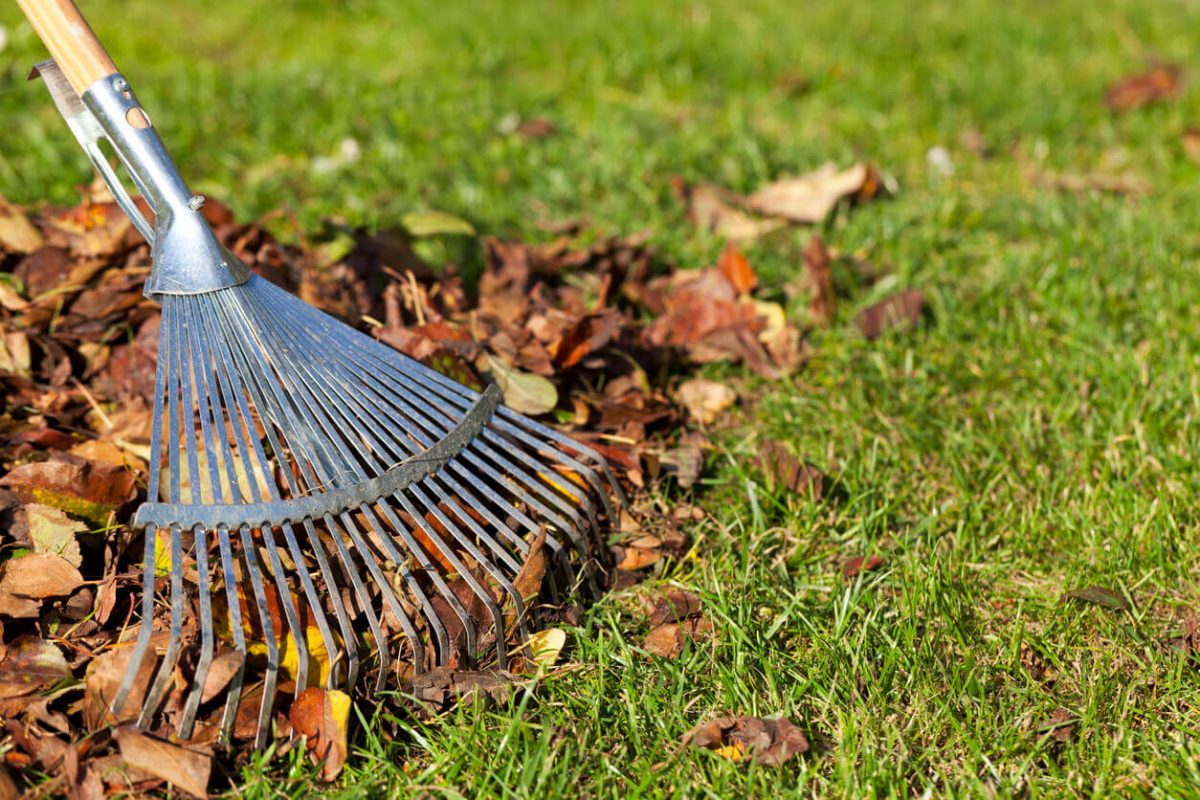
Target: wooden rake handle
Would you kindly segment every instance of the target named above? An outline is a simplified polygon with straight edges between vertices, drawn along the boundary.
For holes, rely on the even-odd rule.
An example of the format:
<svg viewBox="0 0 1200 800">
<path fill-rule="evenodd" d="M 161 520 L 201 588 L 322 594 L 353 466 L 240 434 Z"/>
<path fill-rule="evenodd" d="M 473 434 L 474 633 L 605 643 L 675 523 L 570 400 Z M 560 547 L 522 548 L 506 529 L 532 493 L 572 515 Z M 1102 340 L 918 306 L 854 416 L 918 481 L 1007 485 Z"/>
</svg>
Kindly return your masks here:
<svg viewBox="0 0 1200 800">
<path fill-rule="evenodd" d="M 16 0 L 18 5 L 76 92 L 81 95 L 98 80 L 117 72 L 116 66 L 72 0 Z"/>
</svg>

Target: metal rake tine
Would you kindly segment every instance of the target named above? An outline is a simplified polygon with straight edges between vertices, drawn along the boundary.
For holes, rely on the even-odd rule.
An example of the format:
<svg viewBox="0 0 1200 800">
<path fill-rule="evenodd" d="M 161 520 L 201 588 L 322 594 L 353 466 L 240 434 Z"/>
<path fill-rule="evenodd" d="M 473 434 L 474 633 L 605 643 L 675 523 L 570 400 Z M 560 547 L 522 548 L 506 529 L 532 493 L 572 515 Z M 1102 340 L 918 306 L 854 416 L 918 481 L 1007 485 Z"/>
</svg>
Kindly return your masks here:
<svg viewBox="0 0 1200 800">
<path fill-rule="evenodd" d="M 144 530 L 145 542 L 144 547 L 143 572 L 142 618 L 137 639 L 128 665 L 116 692 L 110 708 L 114 715 L 120 718 L 136 677 L 148 650 L 152 633 L 152 626 L 155 598 L 155 577 L 156 527 L 148 524 Z"/>
<path fill-rule="evenodd" d="M 342 530 L 332 516 L 326 514 L 324 521 L 334 546 L 338 562 L 344 576 L 350 583 L 355 596 L 368 623 L 368 628 L 377 645 L 376 650 L 380 660 L 379 673 L 377 677 L 375 691 L 381 691 L 385 684 L 391 661 L 387 638 L 382 629 L 379 616 L 375 611 L 368 591 L 360 573 L 342 537 Z M 390 587 L 382 586 L 381 591 L 390 591 Z"/>
<path fill-rule="evenodd" d="M 331 658 L 330 674 L 325 688 L 332 689 L 338 685 L 336 668 L 343 652 L 347 659 L 345 685 L 352 688 L 357 682 L 359 663 L 358 648 L 350 615 L 346 609 L 341 594 L 337 589 L 337 582 L 318 532 L 312 520 L 306 518 L 302 523 L 307 535 L 310 547 L 327 590 L 338 622 L 342 644 L 341 650 L 336 658 Z"/>
<path fill-rule="evenodd" d="M 219 741 L 227 743 L 230 738 L 240 701 L 248 655 L 248 650 L 245 640 L 240 599 L 237 592 L 237 583 L 229 531 L 225 526 L 218 526 L 217 532 L 231 631 L 235 650 L 241 654 L 241 665 L 231 680 L 227 698 L 219 727 Z"/>
<path fill-rule="evenodd" d="M 330 660 L 330 680 L 333 676 L 333 664 L 340 652 L 320 602 L 320 596 L 304 566 L 304 555 L 291 527 L 285 524 L 282 528 L 289 552 L 297 565 L 299 579 L 309 603 L 310 613 L 317 625 L 318 631 Z M 296 689 L 297 695 L 307 685 L 308 651 L 307 634 L 292 601 L 289 588 L 285 594 L 287 601 L 284 606 L 298 652 L 298 673 L 296 677 Z M 273 537 L 264 529 L 264 534 L 270 543 L 268 551 L 280 590 L 284 591 L 283 569 L 274 548 Z M 250 435 L 250 450 L 256 458 L 260 474 L 270 475 L 267 458 L 256 438 Z M 279 453 L 284 452 L 270 425 L 264 425 L 264 430 L 274 450 Z M 349 627 L 344 620 L 344 610 L 340 606 L 340 598 L 334 598 L 335 611 L 344 627 Z M 253 382 L 247 386 L 255 400 L 257 407 L 262 408 L 261 396 Z M 292 492 L 298 492 L 298 487 L 294 485 L 290 471 L 283 470 Z M 244 401 L 239 403 L 239 409 L 249 424 L 249 411 Z M 267 483 L 271 500 L 278 500 L 279 496 L 268 479 Z M 252 481 L 250 488 L 255 501 L 260 499 L 257 485 Z M 324 576 L 330 577 L 326 567 L 319 562 L 318 566 Z M 245 448 L 243 440 L 239 438 L 239 448 Z"/>
<path fill-rule="evenodd" d="M 214 635 L 208 569 L 206 532 L 202 525 L 196 525 L 193 529 L 193 536 L 196 559 L 198 598 L 200 609 L 201 653 L 192 678 L 193 686 L 185 703 L 179 726 L 179 733 L 182 739 L 190 739 L 198 710 L 206 678 L 210 669 L 214 653 Z"/>
<path fill-rule="evenodd" d="M 174 312 L 170 316 L 167 334 L 167 353 L 174 378 L 168 386 L 168 442 L 171 502 L 181 502 L 182 467 L 179 449 L 180 428 L 185 418 L 190 425 L 192 417 L 190 382 L 181 368 L 180 314 Z M 172 677 L 181 646 L 183 605 L 182 574 L 182 532 L 177 525 L 169 528 L 171 565 L 170 572 L 171 602 L 168 646 L 144 702 L 137 724 L 144 727 L 149 724 Z M 187 444 L 189 483 L 193 499 L 197 499 L 200 489 L 197 480 L 197 471 L 192 467 L 196 463 L 194 440 L 189 440 Z"/>
<path fill-rule="evenodd" d="M 414 622 L 404 610 L 392 589 L 391 585 L 376 560 L 372 549 L 364 540 L 349 512 L 343 512 L 340 516 L 341 523 L 354 543 L 360 557 L 380 589 L 384 602 L 396 617 L 409 640 L 414 653 L 414 668 L 418 673 L 424 670 L 424 648 L 417 633 Z"/>
<path fill-rule="evenodd" d="M 319 410 L 336 415 L 336 419 L 311 420 L 324 427 L 333 426 L 340 430 L 346 425 L 361 439 L 365 440 L 375 453 L 384 452 L 391 458 L 399 457 L 399 452 L 386 442 L 379 439 L 368 429 L 359 425 L 360 418 L 342 408 L 342 399 L 325 390 L 328 382 L 315 375 L 309 366 L 295 361 L 291 347 L 285 344 L 276 348 L 276 352 L 283 352 L 289 366 L 300 371 L 307 380 L 297 381 L 297 394 L 305 405 L 315 414 Z M 477 582 L 456 555 L 424 521 L 423 515 L 412 506 L 403 493 L 396 493 L 395 499 L 400 502 L 429 539 L 468 584 L 472 591 L 489 609 L 498 632 L 499 661 L 503 666 L 504 660 L 501 615 L 492 595 Z M 491 567 L 490 562 L 420 489 L 417 484 L 408 488 L 469 551 L 486 570 Z M 491 574 L 515 598 L 519 609 L 520 600 L 515 588 L 500 574 L 492 569 Z M 325 396 L 326 401 L 323 405 L 319 398 L 314 396 L 314 387 Z M 352 405 L 353 401 L 346 397 L 347 404 Z"/>
<path fill-rule="evenodd" d="M 255 599 L 261 627 L 267 650 L 267 666 L 264 678 L 263 695 L 257 725 L 255 747 L 260 749 L 265 745 L 267 732 L 274 703 L 279 665 L 278 639 L 270 616 L 265 586 L 261 574 L 249 526 L 243 526 L 239 531 L 242 545 L 242 555 L 247 567 L 247 572 Z"/>
<path fill-rule="evenodd" d="M 443 652 L 449 652 L 449 637 L 438 615 L 405 563 L 405 556 L 396 549 L 384 527 L 379 524 L 368 504 L 362 504 L 360 509 L 378 535 L 379 541 L 396 564 L 400 566 L 402 576 L 423 609 Z M 469 643 L 473 645 L 474 633 L 469 616 L 456 597 L 446 584 L 422 548 L 412 539 L 407 530 L 385 502 L 379 499 L 379 509 L 395 531 L 401 535 L 410 553 L 420 564 L 462 623 Z M 339 453 L 327 451 L 323 452 L 325 464 L 336 465 L 335 455 L 340 455 L 341 467 L 333 466 L 339 472 L 345 470 L 360 478 L 366 477 L 343 450 Z M 252 296 L 239 306 L 243 322 L 258 331 L 261 327 L 256 320 Z M 292 406 L 303 415 L 307 429 L 314 432 L 323 423 L 306 410 L 308 403 L 296 403 Z M 306 399 L 306 393 L 299 383 L 294 389 L 297 398 Z M 325 441 L 336 448 L 339 444 L 339 439 L 331 437 Z M 329 481 L 333 475 L 317 473 L 319 478 Z M 277 404 L 283 399 L 276 397 Z M 272 383 L 269 388 L 276 390 Z"/>
</svg>

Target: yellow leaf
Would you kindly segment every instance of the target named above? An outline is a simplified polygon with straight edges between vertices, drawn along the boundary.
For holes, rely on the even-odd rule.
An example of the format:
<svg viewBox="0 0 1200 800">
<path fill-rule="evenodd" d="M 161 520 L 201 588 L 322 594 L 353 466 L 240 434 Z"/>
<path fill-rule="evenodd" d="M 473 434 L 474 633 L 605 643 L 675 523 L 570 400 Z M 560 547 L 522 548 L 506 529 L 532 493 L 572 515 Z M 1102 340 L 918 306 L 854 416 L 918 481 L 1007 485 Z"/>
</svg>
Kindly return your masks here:
<svg viewBox="0 0 1200 800">
<path fill-rule="evenodd" d="M 538 632 L 530 636 L 526 646 L 530 653 L 530 658 L 541 667 L 552 667 L 558 660 L 567 638 L 565 631 L 558 628 L 550 628 Z"/>
</svg>

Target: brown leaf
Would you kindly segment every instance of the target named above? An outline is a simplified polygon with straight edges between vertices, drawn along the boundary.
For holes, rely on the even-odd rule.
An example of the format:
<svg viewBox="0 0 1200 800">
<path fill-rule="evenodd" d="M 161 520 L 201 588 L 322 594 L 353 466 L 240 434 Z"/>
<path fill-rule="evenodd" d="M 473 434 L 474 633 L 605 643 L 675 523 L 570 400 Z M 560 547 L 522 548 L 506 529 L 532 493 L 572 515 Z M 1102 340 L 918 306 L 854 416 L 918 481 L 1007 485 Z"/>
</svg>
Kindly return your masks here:
<svg viewBox="0 0 1200 800">
<path fill-rule="evenodd" d="M 110 709 L 133 654 L 133 647 L 127 644 L 121 647 L 101 653 L 88 664 L 85 680 L 83 707 L 84 723 L 89 731 L 95 731 L 107 726 L 134 720 L 140 713 L 143 702 L 156 668 L 156 660 L 152 657 L 143 658 L 124 706 L 114 715 Z"/>
<path fill-rule="evenodd" d="M 1185 130 L 1181 136 L 1181 141 L 1184 152 L 1187 157 L 1194 162 L 1200 163 L 1200 128 L 1194 127 L 1190 127 Z"/>
<path fill-rule="evenodd" d="M 598 351 L 610 342 L 617 331 L 621 318 L 619 313 L 614 309 L 607 309 L 598 313 L 585 315 L 563 331 L 561 338 L 550 348 L 555 366 L 560 369 L 570 368 L 578 364 L 587 356 Z"/>
<path fill-rule="evenodd" d="M 1136 175 L 1124 174 L 1087 173 L 1082 174 L 1046 172 L 1033 172 L 1029 174 L 1038 185 L 1053 189 L 1082 195 L 1092 192 L 1103 192 L 1121 195 L 1125 194 L 1134 195 L 1148 194 L 1152 187 L 1143 179 Z"/>
<path fill-rule="evenodd" d="M 65 453 L 54 452 L 47 461 L 29 463 L 17 467 L 0 479 L 0 485 L 12 488 L 30 502 L 56 507 L 70 514 L 102 525 L 108 523 L 110 513 L 136 497 L 136 479 L 131 471 Z"/>
<path fill-rule="evenodd" d="M 819 469 L 794 455 L 786 446 L 779 442 L 771 441 L 763 445 L 757 463 L 767 479 L 769 487 L 799 494 L 807 495 L 814 500 L 821 500 L 824 489 L 824 476 Z"/>
<path fill-rule="evenodd" d="M 195 797 L 206 797 L 212 766 L 212 756 L 208 753 L 169 743 L 142 733 L 132 727 L 124 726 L 115 730 L 113 734 L 120 748 L 120 753 L 126 764 L 133 768 L 150 774 Z"/>
<path fill-rule="evenodd" d="M 232 650 L 223 653 L 214 658 L 205 679 L 201 695 L 201 704 L 206 703 L 214 698 L 227 686 L 243 665 L 244 659 L 242 653 Z"/>
<path fill-rule="evenodd" d="M 22 209 L 9 203 L 6 199 L 0 196 L 0 251 L 11 253 L 28 253 L 40 247 L 43 241 L 42 234 L 29 220 Z"/>
<path fill-rule="evenodd" d="M 1129 603 L 1123 594 L 1108 588 L 1094 585 L 1080 589 L 1069 591 L 1065 597 L 1076 601 L 1098 605 L 1116 611 L 1125 611 L 1130 610 Z"/>
<path fill-rule="evenodd" d="M 849 578 L 854 577 L 863 572 L 867 572 L 876 570 L 884 564 L 884 559 L 876 554 L 865 557 L 860 556 L 852 558 L 846 561 L 842 568 L 842 573 L 844 577 Z"/>
<path fill-rule="evenodd" d="M 513 677 L 510 673 L 500 670 L 479 671 L 455 670 L 448 667 L 438 667 L 412 678 L 412 693 L 420 700 L 430 704 L 436 709 L 445 710 L 460 700 L 464 706 L 468 706 L 482 698 L 492 698 L 505 703 L 511 692 Z"/>
<path fill-rule="evenodd" d="M 712 424 L 720 414 L 732 406 L 738 397 L 733 389 L 722 383 L 700 378 L 695 378 L 686 381 L 677 388 L 675 398 L 686 409 L 693 420 L 702 425 Z"/>
<path fill-rule="evenodd" d="M 737 208 L 732 203 L 736 201 L 734 195 L 718 187 L 708 185 L 688 186 L 677 179 L 673 184 L 677 195 L 686 203 L 691 220 L 698 227 L 710 231 L 733 241 L 744 241 L 756 238 L 786 226 L 786 221 L 777 219 L 758 219 Z"/>
<path fill-rule="evenodd" d="M 914 327 L 920 320 L 924 307 L 924 296 L 920 291 L 909 289 L 890 296 L 860 312 L 856 318 L 856 323 L 863 335 L 869 340 L 875 340 L 888 330 Z"/>
<path fill-rule="evenodd" d="M 756 287 L 758 280 L 755 271 L 746 258 L 731 241 L 723 249 L 718 260 L 717 267 L 730 283 L 738 294 L 745 294 L 750 292 Z"/>
<path fill-rule="evenodd" d="M 351 702 L 349 696 L 342 691 L 310 687 L 303 690 L 292 704 L 289 719 L 295 732 L 306 738 L 306 745 L 313 763 L 321 765 L 321 780 L 328 782 L 334 780 L 342 770 L 348 753 L 347 731 Z"/>
<path fill-rule="evenodd" d="M 814 172 L 801 176 L 783 178 L 761 188 L 748 198 L 749 207 L 756 212 L 769 216 L 782 218 L 792 222 L 812 224 L 819 223 L 844 199 L 868 200 L 881 192 L 881 182 L 877 170 L 870 164 L 860 163 L 840 172 L 833 164 L 825 164 Z"/>
<path fill-rule="evenodd" d="M 616 548 L 621 551 L 616 569 L 631 571 L 641 569 L 658 562 L 662 555 L 660 550 L 656 548 L 631 547 Z"/>
<path fill-rule="evenodd" d="M 1075 726 L 1074 715 L 1066 709 L 1060 707 L 1051 714 L 1045 727 L 1053 738 L 1061 742 L 1071 741 L 1075 734 Z"/>
<path fill-rule="evenodd" d="M 650 612 L 648 620 L 649 625 L 653 627 L 668 622 L 679 622 L 691 617 L 699 615 L 701 608 L 701 601 L 699 595 L 683 589 L 671 588 L 656 600 Z"/>
<path fill-rule="evenodd" d="M 822 326 L 829 324 L 833 317 L 835 305 L 829 254 L 821 238 L 814 233 L 804 251 L 804 263 L 811 296 L 809 306 L 810 315 L 814 324 Z"/>
<path fill-rule="evenodd" d="M 809 743 L 801 730 L 785 717 L 771 719 L 743 716 L 720 718 L 696 727 L 684 734 L 681 740 L 683 745 L 712 750 L 731 760 L 738 761 L 748 758 L 765 766 L 779 766 L 797 755 L 808 751 Z"/>
<path fill-rule="evenodd" d="M 0 664 L 0 708 L 4 708 L 2 701 L 29 694 L 51 686 L 61 680 L 70 677 L 71 670 L 61 651 L 53 644 L 35 636 L 23 636 L 8 645 L 6 654 Z"/>
<path fill-rule="evenodd" d="M 1105 93 L 1105 103 L 1111 111 L 1121 113 L 1154 103 L 1172 100 L 1178 96 L 1182 84 L 1183 72 L 1182 67 L 1176 64 L 1165 64 L 1151 69 L 1147 72 L 1127 77 L 1111 85 Z"/>
<path fill-rule="evenodd" d="M 82 558 L 77 534 L 87 531 L 87 526 L 70 518 L 58 508 L 32 503 L 25 507 L 29 528 L 29 536 L 36 552 L 54 554 L 64 558 L 74 567 L 82 567 Z"/>
<path fill-rule="evenodd" d="M 44 599 L 68 596 L 83 584 L 83 578 L 78 569 L 57 554 L 31 553 L 4 561 L 0 568 L 0 615 L 24 618 L 36 617 Z"/>
<path fill-rule="evenodd" d="M 516 127 L 514 132 L 520 136 L 529 139 L 541 139 L 546 138 L 554 134 L 557 130 L 557 126 L 552 122 L 544 118 L 538 117 L 534 117 L 522 121 Z"/>
<path fill-rule="evenodd" d="M 642 648 L 653 655 L 661 658 L 674 659 L 681 654 L 686 643 L 695 640 L 702 634 L 711 630 L 711 623 L 701 618 L 692 618 L 677 622 L 667 622 L 651 629 L 643 641 Z"/>
</svg>

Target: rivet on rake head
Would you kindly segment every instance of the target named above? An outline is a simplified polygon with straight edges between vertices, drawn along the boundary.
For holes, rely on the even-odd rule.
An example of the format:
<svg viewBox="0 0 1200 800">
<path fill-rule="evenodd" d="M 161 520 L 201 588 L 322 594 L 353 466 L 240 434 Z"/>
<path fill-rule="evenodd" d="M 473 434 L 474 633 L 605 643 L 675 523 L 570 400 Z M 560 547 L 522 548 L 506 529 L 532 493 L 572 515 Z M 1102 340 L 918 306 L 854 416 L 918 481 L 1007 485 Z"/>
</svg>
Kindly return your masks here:
<svg viewBox="0 0 1200 800">
<path fill-rule="evenodd" d="M 197 194 L 191 197 L 188 202 L 188 207 L 193 211 L 199 211 L 204 206 L 206 199 L 203 195 Z"/>
<path fill-rule="evenodd" d="M 129 85 L 127 80 L 119 76 L 112 80 L 112 88 L 119 93 L 123 93 L 129 90 Z"/>
</svg>

